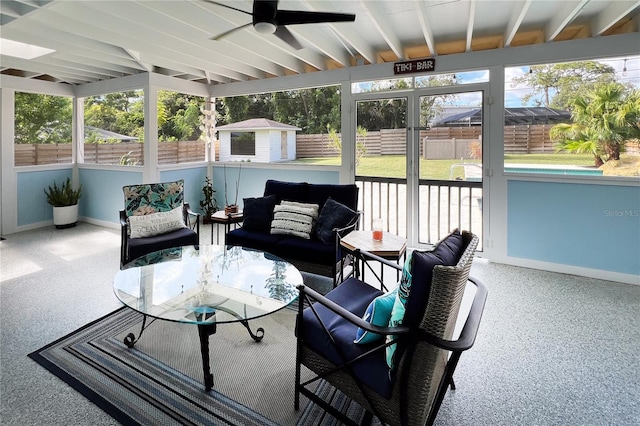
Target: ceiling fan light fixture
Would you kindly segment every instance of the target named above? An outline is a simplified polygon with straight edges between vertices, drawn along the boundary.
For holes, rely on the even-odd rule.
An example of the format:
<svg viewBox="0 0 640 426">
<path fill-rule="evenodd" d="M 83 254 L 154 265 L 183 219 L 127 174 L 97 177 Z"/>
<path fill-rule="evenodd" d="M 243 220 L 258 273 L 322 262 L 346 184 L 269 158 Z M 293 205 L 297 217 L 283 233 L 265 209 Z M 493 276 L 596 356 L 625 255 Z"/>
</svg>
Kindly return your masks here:
<svg viewBox="0 0 640 426">
<path fill-rule="evenodd" d="M 255 30 L 260 33 L 263 34 L 274 34 L 277 28 L 275 24 L 268 22 L 256 22 L 254 25 Z"/>
</svg>

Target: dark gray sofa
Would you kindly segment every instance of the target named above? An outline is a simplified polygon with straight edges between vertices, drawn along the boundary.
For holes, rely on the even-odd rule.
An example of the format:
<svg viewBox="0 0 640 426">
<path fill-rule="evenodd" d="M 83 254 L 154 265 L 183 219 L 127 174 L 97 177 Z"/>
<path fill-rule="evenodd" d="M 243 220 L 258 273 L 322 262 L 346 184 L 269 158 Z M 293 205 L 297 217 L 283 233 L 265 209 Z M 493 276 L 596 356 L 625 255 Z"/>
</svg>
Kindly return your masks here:
<svg viewBox="0 0 640 426">
<path fill-rule="evenodd" d="M 300 270 L 332 277 L 336 276 L 337 267 L 343 255 L 336 238 L 336 232 L 343 236 L 359 226 L 359 214 L 357 210 L 358 196 L 358 187 L 353 184 L 312 184 L 304 182 L 287 182 L 275 180 L 268 180 L 262 197 L 244 200 L 245 221 L 242 227 L 231 231 L 226 236 L 226 244 L 245 247 L 268 252 L 293 264 Z M 319 205 L 319 215 L 316 228 L 307 239 L 291 235 L 271 234 L 270 224 L 273 217 L 273 203 L 278 204 L 283 200 Z M 256 213 L 254 205 L 260 205 L 263 214 Z M 256 220 L 261 223 L 256 227 Z"/>
</svg>

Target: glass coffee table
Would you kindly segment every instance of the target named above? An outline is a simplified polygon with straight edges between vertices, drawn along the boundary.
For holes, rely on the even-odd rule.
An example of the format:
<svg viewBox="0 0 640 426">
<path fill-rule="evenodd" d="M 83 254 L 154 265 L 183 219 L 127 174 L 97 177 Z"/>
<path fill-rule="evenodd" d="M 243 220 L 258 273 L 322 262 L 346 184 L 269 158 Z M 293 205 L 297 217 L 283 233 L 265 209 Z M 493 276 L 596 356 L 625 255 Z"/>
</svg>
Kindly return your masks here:
<svg viewBox="0 0 640 426">
<path fill-rule="evenodd" d="M 268 253 L 234 246 L 200 245 L 161 250 L 137 259 L 126 265 L 116 274 L 113 285 L 115 294 L 120 301 L 143 315 L 141 330 L 137 337 L 132 332 L 125 337 L 124 342 L 129 348 L 133 347 L 148 326 L 157 319 L 197 325 L 199 334 L 203 366 L 205 387 L 208 392 L 213 386 L 213 376 L 210 370 L 209 355 L 209 337 L 216 332 L 217 324 L 240 322 L 256 342 L 262 341 L 265 332 L 262 327 L 252 332 L 249 321 L 275 312 L 286 307 L 298 298 L 298 286 L 304 283 L 301 274 L 293 265 Z"/>
</svg>

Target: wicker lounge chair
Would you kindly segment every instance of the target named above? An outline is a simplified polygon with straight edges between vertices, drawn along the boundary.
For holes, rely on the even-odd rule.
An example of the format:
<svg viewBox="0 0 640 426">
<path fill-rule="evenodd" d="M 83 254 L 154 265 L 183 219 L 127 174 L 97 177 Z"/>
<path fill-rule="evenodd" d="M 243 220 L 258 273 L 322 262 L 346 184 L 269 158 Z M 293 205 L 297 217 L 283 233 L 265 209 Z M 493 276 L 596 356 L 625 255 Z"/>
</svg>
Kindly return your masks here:
<svg viewBox="0 0 640 426">
<path fill-rule="evenodd" d="M 301 393 L 347 424 L 354 424 L 314 394 L 313 387 L 323 378 L 358 403 L 367 411 L 366 421 L 374 415 L 384 423 L 392 425 L 418 425 L 433 424 L 448 386 L 454 388 L 453 374 L 462 352 L 472 347 L 474 343 L 487 294 L 485 286 L 479 280 L 468 277 L 478 240 L 477 236 L 464 231 L 461 235 L 462 252 L 454 266 L 439 265 L 432 268 L 432 278 L 426 292 L 421 293 L 415 289 L 424 284 L 416 281 L 421 275 L 415 270 L 406 307 L 405 321 L 398 327 L 376 327 L 361 318 L 370 301 L 384 293 L 352 276 L 325 296 L 303 286 L 299 288 L 301 294 L 296 333 L 298 338 L 296 372 L 295 408 L 298 409 Z M 364 345 L 355 345 L 352 337 L 357 327 L 379 334 L 396 336 L 397 350 L 394 367 L 390 370 L 385 356 L 386 348 L 390 344 L 387 339 Z M 476 287 L 471 307 L 462 322 L 464 326 L 458 338 L 452 340 L 464 291 L 472 285 Z M 399 266 L 363 251 L 356 254 L 366 260 L 374 259 L 393 267 Z M 301 383 L 301 369 L 303 365 L 318 376 Z M 439 243 L 432 253 L 439 250 Z M 410 321 L 410 315 L 418 320 Z"/>
</svg>

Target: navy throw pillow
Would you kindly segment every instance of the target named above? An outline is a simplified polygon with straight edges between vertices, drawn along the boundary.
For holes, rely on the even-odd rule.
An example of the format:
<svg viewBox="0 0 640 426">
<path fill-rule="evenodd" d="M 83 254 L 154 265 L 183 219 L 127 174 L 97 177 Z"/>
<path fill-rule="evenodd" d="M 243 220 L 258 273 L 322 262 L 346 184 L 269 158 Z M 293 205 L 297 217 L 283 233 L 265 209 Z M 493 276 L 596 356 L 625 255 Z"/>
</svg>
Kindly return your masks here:
<svg viewBox="0 0 640 426">
<path fill-rule="evenodd" d="M 277 200 L 276 195 L 270 195 L 270 196 L 251 198 L 244 198 L 243 217 L 243 223 L 242 227 L 247 231 L 265 232 L 269 234 L 274 210 Z"/>
<path fill-rule="evenodd" d="M 403 325 L 408 326 L 417 326 L 422 317 L 428 301 L 432 279 L 434 266 L 438 265 L 455 266 L 458 262 L 465 248 L 464 241 L 460 232 L 456 230 L 438 243 L 433 251 L 413 251 L 412 282 L 411 290 L 405 305 L 405 313 Z"/>
<path fill-rule="evenodd" d="M 319 215 L 316 226 L 316 234 L 319 240 L 326 244 L 334 244 L 335 240 L 335 234 L 334 229 L 340 229 L 352 224 L 357 219 L 357 213 L 350 208 L 328 197 Z"/>
</svg>

